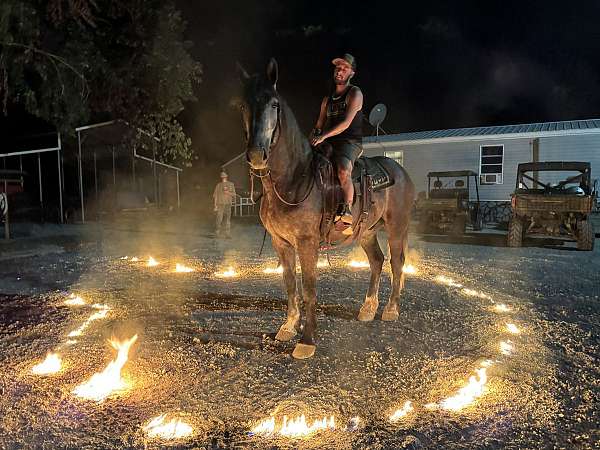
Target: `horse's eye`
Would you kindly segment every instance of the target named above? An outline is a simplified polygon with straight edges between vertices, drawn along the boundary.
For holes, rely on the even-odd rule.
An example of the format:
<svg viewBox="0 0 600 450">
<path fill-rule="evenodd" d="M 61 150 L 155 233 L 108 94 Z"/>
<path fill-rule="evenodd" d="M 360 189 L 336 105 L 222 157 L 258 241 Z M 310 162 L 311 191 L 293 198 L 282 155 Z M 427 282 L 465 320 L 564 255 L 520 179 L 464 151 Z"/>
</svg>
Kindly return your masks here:
<svg viewBox="0 0 600 450">
<path fill-rule="evenodd" d="M 279 108 L 279 104 L 277 103 L 276 103 L 272 105 L 272 108 L 277 109 Z"/>
</svg>

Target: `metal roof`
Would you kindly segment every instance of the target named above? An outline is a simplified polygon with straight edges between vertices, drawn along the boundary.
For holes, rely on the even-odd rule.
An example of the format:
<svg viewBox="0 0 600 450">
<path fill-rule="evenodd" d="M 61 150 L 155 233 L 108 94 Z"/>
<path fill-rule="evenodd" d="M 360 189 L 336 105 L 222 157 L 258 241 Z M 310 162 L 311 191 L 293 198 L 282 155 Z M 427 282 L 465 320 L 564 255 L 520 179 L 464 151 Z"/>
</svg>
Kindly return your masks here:
<svg viewBox="0 0 600 450">
<path fill-rule="evenodd" d="M 508 138 L 523 138 L 528 137 L 596 133 L 600 133 L 600 119 L 578 120 L 498 126 L 463 128 L 412 132 L 365 137 L 364 140 L 365 144 L 373 143 L 400 142 L 409 142 L 420 143 L 446 141 L 458 141 L 488 139 L 503 137 Z"/>
</svg>

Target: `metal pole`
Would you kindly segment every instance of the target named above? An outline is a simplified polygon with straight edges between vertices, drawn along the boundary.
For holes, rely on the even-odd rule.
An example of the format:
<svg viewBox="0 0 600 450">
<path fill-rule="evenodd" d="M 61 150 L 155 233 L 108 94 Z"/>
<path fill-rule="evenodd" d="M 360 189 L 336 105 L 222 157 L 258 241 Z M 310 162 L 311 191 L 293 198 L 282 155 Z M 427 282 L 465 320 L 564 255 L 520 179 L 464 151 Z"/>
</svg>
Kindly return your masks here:
<svg viewBox="0 0 600 450">
<path fill-rule="evenodd" d="M 23 168 L 22 155 L 20 155 L 19 158 L 19 169 L 22 173 L 23 172 Z M 21 185 L 22 189 L 24 185 L 24 179 L 22 175 L 21 176 Z"/>
<path fill-rule="evenodd" d="M 112 152 L 112 163 L 113 181 L 113 186 L 116 186 L 116 178 L 115 159 L 115 153 L 114 146 L 111 146 Z"/>
<path fill-rule="evenodd" d="M 82 169 L 82 159 L 81 142 L 81 138 L 79 130 L 78 133 L 78 167 L 79 181 L 80 195 L 81 213 L 82 223 L 85 223 L 84 196 L 83 192 Z"/>
<path fill-rule="evenodd" d="M 174 171 L 176 172 L 177 198 L 177 204 L 179 210 L 180 208 L 180 186 L 179 173 L 178 171 Z"/>
<path fill-rule="evenodd" d="M 156 149 L 154 144 L 153 146 L 153 164 L 152 162 L 153 168 L 154 188 L 154 199 L 158 206 L 158 191 L 156 167 Z"/>
<path fill-rule="evenodd" d="M 59 198 L 60 220 L 61 223 L 64 223 L 63 200 L 63 187 L 61 165 L 61 152 L 59 149 L 57 152 L 57 160 L 58 176 Z"/>
<path fill-rule="evenodd" d="M 41 155 L 42 154 L 38 153 L 38 171 L 39 191 L 39 198 L 42 215 L 42 220 L 43 218 L 43 211 L 44 207 L 43 204 L 43 192 L 42 183 L 41 162 Z"/>
<path fill-rule="evenodd" d="M 98 200 L 98 191 L 97 172 L 97 155 L 95 151 L 94 151 L 93 155 L 94 167 L 94 173 L 95 191 L 95 195 L 96 203 Z"/>
</svg>

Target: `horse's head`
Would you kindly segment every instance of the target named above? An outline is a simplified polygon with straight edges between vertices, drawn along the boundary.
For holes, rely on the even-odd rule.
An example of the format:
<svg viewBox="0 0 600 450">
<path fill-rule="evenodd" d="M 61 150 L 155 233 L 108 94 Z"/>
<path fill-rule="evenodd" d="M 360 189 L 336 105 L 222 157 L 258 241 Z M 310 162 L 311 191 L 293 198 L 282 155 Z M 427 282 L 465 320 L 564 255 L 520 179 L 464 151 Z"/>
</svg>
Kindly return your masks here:
<svg viewBox="0 0 600 450">
<path fill-rule="evenodd" d="M 278 69 L 276 60 L 271 58 L 266 69 L 266 76 L 256 76 L 250 77 L 242 67 L 238 65 L 238 69 L 243 85 L 243 95 L 239 102 L 241 112 L 246 145 L 246 158 L 252 169 L 259 170 L 268 168 L 268 162 L 271 150 L 277 142 L 281 131 L 280 102 L 276 89 L 278 74 Z"/>
</svg>

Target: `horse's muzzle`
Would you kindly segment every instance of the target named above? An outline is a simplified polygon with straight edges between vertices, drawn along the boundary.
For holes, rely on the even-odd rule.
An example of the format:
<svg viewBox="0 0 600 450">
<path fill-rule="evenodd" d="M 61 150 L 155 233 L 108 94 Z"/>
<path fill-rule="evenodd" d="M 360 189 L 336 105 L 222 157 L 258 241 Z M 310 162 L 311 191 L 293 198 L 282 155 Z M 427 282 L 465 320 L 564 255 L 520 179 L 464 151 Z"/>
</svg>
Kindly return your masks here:
<svg viewBox="0 0 600 450">
<path fill-rule="evenodd" d="M 256 148 L 248 149 L 246 153 L 248 163 L 249 163 L 252 168 L 258 170 L 267 168 L 267 152 L 263 148 L 257 147 Z"/>
</svg>

